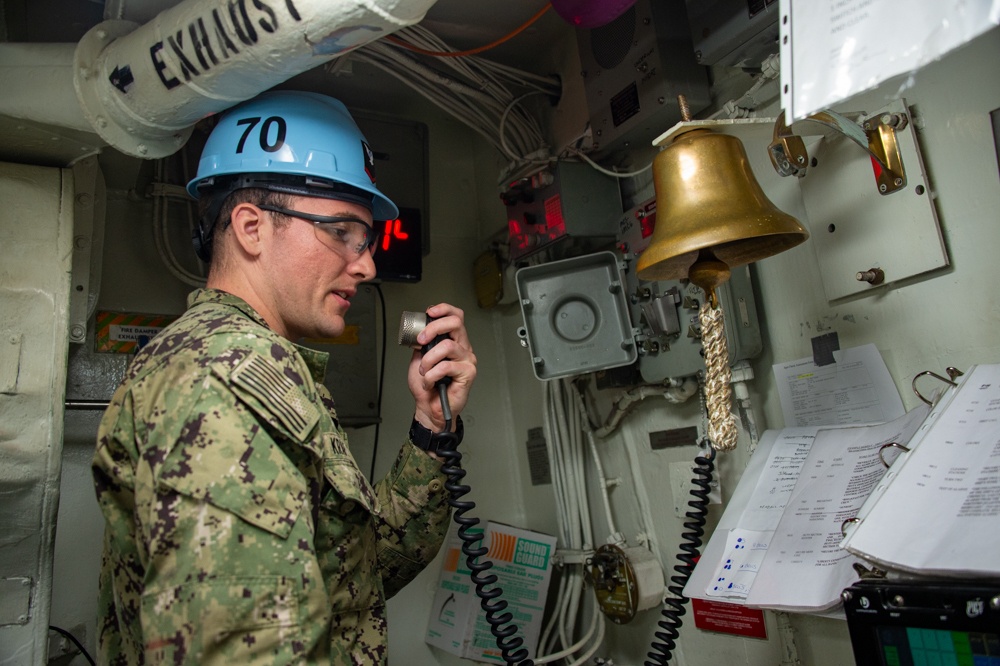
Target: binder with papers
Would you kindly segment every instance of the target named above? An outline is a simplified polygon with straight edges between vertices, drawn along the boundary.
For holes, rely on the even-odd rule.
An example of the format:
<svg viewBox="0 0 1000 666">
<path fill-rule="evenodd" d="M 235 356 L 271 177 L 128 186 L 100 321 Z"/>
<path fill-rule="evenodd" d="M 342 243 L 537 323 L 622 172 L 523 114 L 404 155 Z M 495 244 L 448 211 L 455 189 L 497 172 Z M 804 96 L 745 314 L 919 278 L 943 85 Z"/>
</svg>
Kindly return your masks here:
<svg viewBox="0 0 1000 666">
<path fill-rule="evenodd" d="M 1000 365 L 975 365 L 942 394 L 904 452 L 897 457 L 853 519 L 845 525 L 841 547 L 883 568 L 924 575 L 969 578 L 990 578 L 1000 576 Z"/>
<path fill-rule="evenodd" d="M 981 365 L 943 380 L 951 385 L 934 400 L 917 407 L 902 417 L 883 424 L 787 429 L 765 433 L 684 591 L 685 596 L 777 610 L 817 613 L 836 612 L 841 603 L 840 593 L 867 571 L 877 569 L 938 577 L 1000 577 L 1000 365 Z"/>
</svg>

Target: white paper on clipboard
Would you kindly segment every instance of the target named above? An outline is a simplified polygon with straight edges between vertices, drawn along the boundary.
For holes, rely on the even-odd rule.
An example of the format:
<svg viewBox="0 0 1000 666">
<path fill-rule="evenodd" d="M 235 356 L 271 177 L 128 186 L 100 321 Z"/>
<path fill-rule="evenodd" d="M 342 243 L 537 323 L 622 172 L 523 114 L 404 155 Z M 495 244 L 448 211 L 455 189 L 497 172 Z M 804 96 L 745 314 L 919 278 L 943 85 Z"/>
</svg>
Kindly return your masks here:
<svg viewBox="0 0 1000 666">
<path fill-rule="evenodd" d="M 910 0 L 903 4 L 895 0 L 782 0 L 779 24 L 782 103 L 788 114 L 787 121 L 793 122 L 821 110 L 828 109 L 859 93 L 873 88 L 892 77 L 916 70 L 1000 24 L 1000 0 Z"/>
</svg>

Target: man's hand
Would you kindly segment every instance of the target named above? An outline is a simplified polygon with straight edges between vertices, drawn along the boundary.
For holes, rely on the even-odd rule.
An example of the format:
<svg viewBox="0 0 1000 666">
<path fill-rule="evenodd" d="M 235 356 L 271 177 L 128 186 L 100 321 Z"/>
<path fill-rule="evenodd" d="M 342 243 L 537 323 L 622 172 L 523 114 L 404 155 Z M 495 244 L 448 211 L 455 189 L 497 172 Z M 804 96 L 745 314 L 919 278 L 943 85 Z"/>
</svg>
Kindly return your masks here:
<svg viewBox="0 0 1000 666">
<path fill-rule="evenodd" d="M 427 314 L 434 319 L 418 335 L 417 342 L 423 346 L 441 334 L 448 336 L 429 349 L 425 355 L 415 350 L 408 368 L 408 385 L 416 403 L 415 417 L 422 425 L 435 432 L 441 432 L 445 426 L 436 382 L 446 377 L 452 378 L 447 393 L 453 420 L 452 431 L 455 427 L 454 419 L 460 414 L 468 399 L 468 394 L 477 372 L 477 359 L 472 349 L 464 323 L 464 311 L 444 302 L 426 309 Z"/>
</svg>

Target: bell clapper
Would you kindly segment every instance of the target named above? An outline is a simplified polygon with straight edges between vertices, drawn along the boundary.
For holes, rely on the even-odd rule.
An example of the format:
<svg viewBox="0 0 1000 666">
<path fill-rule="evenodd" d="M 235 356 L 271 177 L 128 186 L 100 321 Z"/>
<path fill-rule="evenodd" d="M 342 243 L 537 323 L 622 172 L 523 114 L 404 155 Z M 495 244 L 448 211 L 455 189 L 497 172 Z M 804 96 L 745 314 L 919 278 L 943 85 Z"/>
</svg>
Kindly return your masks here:
<svg viewBox="0 0 1000 666">
<path fill-rule="evenodd" d="M 713 307 L 718 307 L 718 300 L 714 290 L 719 286 L 730 279 L 731 273 L 729 266 L 724 262 L 716 258 L 710 248 L 700 250 L 696 261 L 691 266 L 688 271 L 689 280 L 704 291 L 708 301 L 712 302 Z"/>
</svg>

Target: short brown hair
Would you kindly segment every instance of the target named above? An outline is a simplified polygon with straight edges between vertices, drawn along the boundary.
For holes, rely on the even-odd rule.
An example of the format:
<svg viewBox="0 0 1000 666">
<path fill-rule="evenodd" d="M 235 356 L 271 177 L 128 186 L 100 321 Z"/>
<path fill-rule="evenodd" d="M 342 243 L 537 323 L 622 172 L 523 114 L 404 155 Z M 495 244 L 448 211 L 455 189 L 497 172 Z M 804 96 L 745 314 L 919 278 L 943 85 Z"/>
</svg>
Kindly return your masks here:
<svg viewBox="0 0 1000 666">
<path fill-rule="evenodd" d="M 222 239 L 223 233 L 230 225 L 232 213 L 237 206 L 244 203 L 249 203 L 257 206 L 268 205 L 281 208 L 291 208 L 292 195 L 261 188 L 240 188 L 227 195 L 220 209 L 219 214 L 215 222 L 211 239 L 211 266 L 221 266 L 225 252 L 224 245 Z M 276 226 L 281 227 L 288 223 L 290 219 L 285 215 L 277 213 L 272 213 Z M 211 207 L 211 197 L 203 197 L 200 203 L 202 216 L 207 214 Z"/>
</svg>

